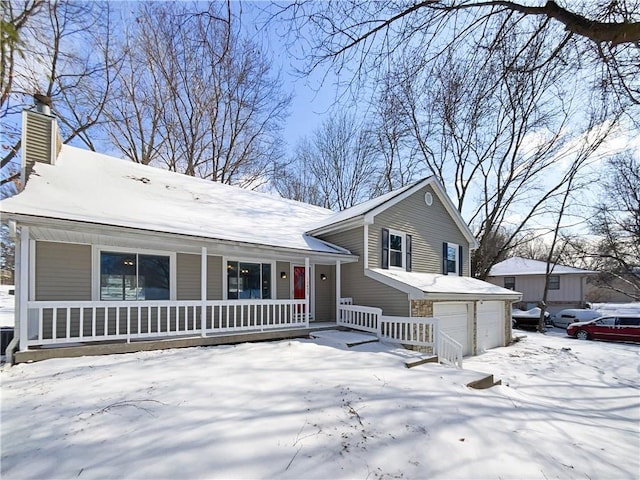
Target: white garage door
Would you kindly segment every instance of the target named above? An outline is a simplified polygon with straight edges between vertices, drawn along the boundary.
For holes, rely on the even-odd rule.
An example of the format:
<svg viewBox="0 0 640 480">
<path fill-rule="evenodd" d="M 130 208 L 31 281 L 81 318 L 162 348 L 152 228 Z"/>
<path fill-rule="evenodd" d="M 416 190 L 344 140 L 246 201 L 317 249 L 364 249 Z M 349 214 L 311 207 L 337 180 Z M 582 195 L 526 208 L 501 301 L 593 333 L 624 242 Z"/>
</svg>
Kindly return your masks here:
<svg viewBox="0 0 640 480">
<path fill-rule="evenodd" d="M 504 303 L 499 301 L 485 301 L 477 305 L 477 345 L 478 351 L 482 351 L 499 346 L 504 345 L 503 341 L 504 331 Z"/>
<path fill-rule="evenodd" d="M 440 320 L 439 325 L 441 330 L 460 343 L 463 347 L 463 355 L 467 355 L 470 353 L 469 328 L 469 317 L 468 313 L 469 303 L 457 302 L 455 303 L 434 303 L 434 316 Z"/>
</svg>

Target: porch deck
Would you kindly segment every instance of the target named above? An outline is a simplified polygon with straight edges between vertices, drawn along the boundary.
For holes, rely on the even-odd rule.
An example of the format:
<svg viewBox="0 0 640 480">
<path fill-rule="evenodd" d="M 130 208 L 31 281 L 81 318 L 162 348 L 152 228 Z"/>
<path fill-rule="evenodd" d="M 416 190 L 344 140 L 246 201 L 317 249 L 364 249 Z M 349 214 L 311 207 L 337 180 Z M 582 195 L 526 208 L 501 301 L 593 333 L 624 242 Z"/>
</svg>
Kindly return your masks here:
<svg viewBox="0 0 640 480">
<path fill-rule="evenodd" d="M 311 322 L 308 327 L 300 327 L 277 329 L 266 331 L 212 334 L 205 337 L 197 335 L 189 335 L 178 337 L 146 340 L 116 341 L 83 343 L 78 342 L 62 345 L 35 347 L 25 351 L 17 351 L 14 355 L 14 363 L 21 363 L 39 361 L 54 358 L 69 358 L 90 355 L 103 355 L 189 347 L 225 345 L 239 343 L 278 340 L 307 337 L 314 332 L 341 328 L 334 322 Z"/>
</svg>

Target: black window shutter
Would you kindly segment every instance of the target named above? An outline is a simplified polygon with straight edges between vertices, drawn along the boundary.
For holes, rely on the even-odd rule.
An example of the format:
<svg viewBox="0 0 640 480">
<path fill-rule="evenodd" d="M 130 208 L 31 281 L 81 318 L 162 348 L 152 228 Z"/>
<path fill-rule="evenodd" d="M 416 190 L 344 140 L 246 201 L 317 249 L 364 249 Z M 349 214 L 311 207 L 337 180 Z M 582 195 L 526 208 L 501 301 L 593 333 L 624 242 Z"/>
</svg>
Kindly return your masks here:
<svg viewBox="0 0 640 480">
<path fill-rule="evenodd" d="M 458 257 L 458 272 L 459 276 L 463 276 L 463 248 L 460 244 L 459 248 Z"/>
<path fill-rule="evenodd" d="M 382 269 L 389 269 L 389 230 L 385 228 L 382 229 L 381 264 Z"/>
<path fill-rule="evenodd" d="M 448 246 L 447 242 L 443 242 L 442 259 L 442 269 L 443 269 L 442 273 L 446 276 L 448 272 L 447 267 Z"/>
<path fill-rule="evenodd" d="M 412 236 L 407 234 L 405 237 L 406 237 L 406 263 L 405 267 L 407 272 L 410 272 L 412 268 Z"/>
</svg>

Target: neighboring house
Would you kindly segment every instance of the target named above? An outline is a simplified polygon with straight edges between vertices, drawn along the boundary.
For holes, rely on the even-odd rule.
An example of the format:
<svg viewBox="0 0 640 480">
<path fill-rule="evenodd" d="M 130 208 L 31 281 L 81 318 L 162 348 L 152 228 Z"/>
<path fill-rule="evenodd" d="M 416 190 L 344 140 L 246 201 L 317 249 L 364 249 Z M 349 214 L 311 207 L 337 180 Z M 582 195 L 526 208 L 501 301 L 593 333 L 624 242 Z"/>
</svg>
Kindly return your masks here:
<svg viewBox="0 0 640 480">
<path fill-rule="evenodd" d="M 144 349 L 237 342 L 250 338 L 269 339 L 300 335 L 324 321 L 371 331 L 402 343 L 422 345 L 426 341 L 412 338 L 417 331 L 427 332 L 431 343 L 452 337 L 465 355 L 511 341 L 510 303 L 520 299 L 520 294 L 469 277 L 469 253 L 477 245 L 474 237 L 433 176 L 339 213 L 310 205 L 145 166 L 65 145 L 57 140 L 57 124 L 44 105 L 36 111 L 24 111 L 23 136 L 24 189 L 1 206 L 16 236 L 17 362 L 41 358 L 55 346 L 61 355 L 120 352 Z M 413 317 L 439 317 L 437 325 Z"/>
<path fill-rule="evenodd" d="M 512 257 L 493 266 L 490 271 L 487 281 L 495 285 L 522 293 L 522 300 L 518 307 L 526 310 L 538 306 L 543 297 L 547 266 L 546 262 L 518 257 Z M 559 265 L 552 265 L 546 304 L 549 313 L 556 313 L 565 308 L 584 308 L 587 300 L 587 278 L 597 274 L 597 272 Z"/>
</svg>

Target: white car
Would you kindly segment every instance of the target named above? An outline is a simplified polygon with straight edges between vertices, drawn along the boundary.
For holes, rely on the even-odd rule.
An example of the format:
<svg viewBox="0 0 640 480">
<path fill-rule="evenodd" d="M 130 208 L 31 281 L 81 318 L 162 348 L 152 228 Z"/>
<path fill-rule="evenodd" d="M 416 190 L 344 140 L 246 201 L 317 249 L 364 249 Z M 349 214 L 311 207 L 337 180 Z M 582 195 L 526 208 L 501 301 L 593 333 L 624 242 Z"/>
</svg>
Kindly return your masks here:
<svg viewBox="0 0 640 480">
<path fill-rule="evenodd" d="M 556 327 L 566 329 L 570 324 L 578 322 L 586 322 L 601 317 L 602 313 L 596 310 L 584 309 L 565 309 L 552 316 L 552 324 Z"/>
</svg>

